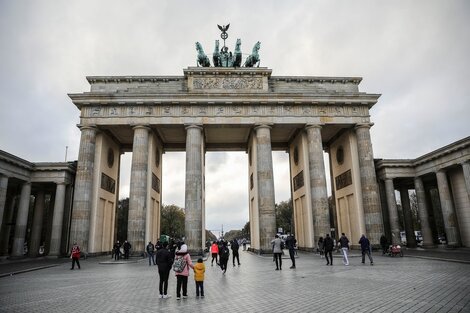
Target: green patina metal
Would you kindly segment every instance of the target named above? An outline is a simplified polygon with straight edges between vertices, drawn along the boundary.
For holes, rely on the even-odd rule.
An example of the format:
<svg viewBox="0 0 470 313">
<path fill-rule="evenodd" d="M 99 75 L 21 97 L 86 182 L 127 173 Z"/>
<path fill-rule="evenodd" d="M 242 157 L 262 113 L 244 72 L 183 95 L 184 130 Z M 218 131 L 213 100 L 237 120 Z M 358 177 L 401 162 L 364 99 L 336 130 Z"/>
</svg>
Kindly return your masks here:
<svg viewBox="0 0 470 313">
<path fill-rule="evenodd" d="M 229 37 L 227 31 L 230 25 L 230 24 L 221 26 L 219 24 L 218 27 L 222 32 L 221 37 L 223 40 L 223 47 L 219 49 L 219 40 L 215 40 L 215 44 L 214 51 L 212 56 L 213 66 L 216 67 L 242 67 L 242 62 L 241 39 L 237 39 L 235 46 L 234 52 L 232 53 L 225 44 L 225 40 Z M 260 48 L 260 42 L 258 41 L 253 48 L 252 53 L 247 57 L 243 66 L 246 67 L 252 67 L 256 65 L 259 67 L 260 61 L 259 54 L 258 52 Z M 197 66 L 207 67 L 211 67 L 210 61 L 207 55 L 205 54 L 201 44 L 198 42 L 196 42 L 197 58 Z"/>
</svg>

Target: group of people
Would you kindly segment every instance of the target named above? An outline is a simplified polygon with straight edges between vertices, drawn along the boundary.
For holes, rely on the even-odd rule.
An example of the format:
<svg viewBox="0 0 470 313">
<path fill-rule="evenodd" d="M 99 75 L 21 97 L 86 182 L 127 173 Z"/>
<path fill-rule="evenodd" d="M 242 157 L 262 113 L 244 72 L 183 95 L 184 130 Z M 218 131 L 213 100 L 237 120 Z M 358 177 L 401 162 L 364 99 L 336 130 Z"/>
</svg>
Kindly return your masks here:
<svg viewBox="0 0 470 313">
<path fill-rule="evenodd" d="M 333 266 L 333 260 L 332 253 L 335 247 L 334 240 L 327 233 L 325 237 L 326 238 L 320 237 L 317 244 L 318 244 L 317 249 L 321 257 L 325 256 L 327 261 L 326 265 Z M 350 249 L 350 242 L 345 233 L 343 233 L 338 241 L 338 247 L 341 251 L 343 256 L 343 264 L 348 267 L 349 263 L 348 253 Z M 371 265 L 373 265 L 373 259 L 371 255 L 371 247 L 369 239 L 363 234 L 362 235 L 358 243 L 359 243 L 361 247 L 362 261 L 363 265 L 365 262 L 365 255 L 367 255 L 369 259 Z"/>
<path fill-rule="evenodd" d="M 132 246 L 126 239 L 122 245 L 121 244 L 119 240 L 117 240 L 113 247 L 112 254 L 112 256 L 111 257 L 115 259 L 113 260 L 120 260 L 122 256 L 123 255 L 124 255 L 124 259 L 129 259 L 130 251 L 132 247 Z M 121 250 L 122 247 L 123 253 Z"/>
<path fill-rule="evenodd" d="M 228 248 L 228 242 L 224 240 L 217 241 L 213 241 L 210 247 L 210 251 L 212 259 L 211 262 L 212 267 L 215 259 L 216 265 L 219 265 L 225 275 L 227 269 L 227 265 L 230 257 L 230 251 Z M 232 251 L 232 261 L 234 268 L 236 265 L 241 266 L 239 255 L 239 251 L 240 245 L 239 241 L 235 237 L 230 243 L 230 247 Z"/>
</svg>

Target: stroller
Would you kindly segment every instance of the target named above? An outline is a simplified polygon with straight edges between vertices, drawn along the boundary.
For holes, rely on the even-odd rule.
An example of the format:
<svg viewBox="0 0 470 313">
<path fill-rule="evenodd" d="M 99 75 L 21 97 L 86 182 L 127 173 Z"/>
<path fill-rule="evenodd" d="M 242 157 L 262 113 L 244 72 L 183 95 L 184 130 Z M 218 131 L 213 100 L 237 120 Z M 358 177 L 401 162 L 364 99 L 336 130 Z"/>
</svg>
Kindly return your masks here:
<svg viewBox="0 0 470 313">
<path fill-rule="evenodd" d="M 393 244 L 389 246 L 388 252 L 389 256 L 393 256 L 391 257 L 398 256 L 403 257 L 403 252 L 401 246 L 397 244 Z"/>
</svg>

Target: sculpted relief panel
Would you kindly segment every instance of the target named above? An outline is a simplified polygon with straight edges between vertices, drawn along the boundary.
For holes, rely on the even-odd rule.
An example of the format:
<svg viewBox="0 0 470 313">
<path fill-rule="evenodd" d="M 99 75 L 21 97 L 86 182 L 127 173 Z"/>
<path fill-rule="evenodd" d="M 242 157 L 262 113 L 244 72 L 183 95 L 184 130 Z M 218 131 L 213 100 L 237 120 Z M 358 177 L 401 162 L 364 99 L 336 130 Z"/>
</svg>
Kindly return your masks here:
<svg viewBox="0 0 470 313">
<path fill-rule="evenodd" d="M 192 82 L 193 84 L 193 89 L 220 89 L 235 90 L 246 89 L 250 90 L 263 88 L 263 78 L 249 78 L 231 77 L 219 78 L 211 77 L 206 78 L 193 78 Z"/>
</svg>

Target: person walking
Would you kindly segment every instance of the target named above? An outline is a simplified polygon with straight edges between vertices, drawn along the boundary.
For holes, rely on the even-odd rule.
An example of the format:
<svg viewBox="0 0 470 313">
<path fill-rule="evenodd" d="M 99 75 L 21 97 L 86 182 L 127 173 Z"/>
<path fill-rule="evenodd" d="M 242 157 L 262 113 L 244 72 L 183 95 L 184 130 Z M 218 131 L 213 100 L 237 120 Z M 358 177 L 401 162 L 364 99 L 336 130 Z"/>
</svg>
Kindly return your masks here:
<svg viewBox="0 0 470 313">
<path fill-rule="evenodd" d="M 120 240 L 117 240 L 113 247 L 114 256 L 114 260 L 119 260 L 120 258 L 121 250 L 120 252 L 121 245 L 119 241 Z"/>
<path fill-rule="evenodd" d="M 211 264 L 211 266 L 213 266 L 214 258 L 216 262 L 216 265 L 218 265 L 218 261 L 219 247 L 216 241 L 214 241 L 210 249 L 212 257 Z"/>
<path fill-rule="evenodd" d="M 360 246 L 361 244 L 362 263 L 363 265 L 365 262 L 365 254 L 367 254 L 370 261 L 370 265 L 373 265 L 373 260 L 371 255 L 371 251 L 370 242 L 367 237 L 363 234 L 362 235 L 359 241 Z"/>
<path fill-rule="evenodd" d="M 322 236 L 320 236 L 317 244 L 318 246 L 318 250 L 321 258 L 323 258 L 324 252 L 324 240 Z"/>
<path fill-rule="evenodd" d="M 132 246 L 131 245 L 126 239 L 123 245 L 124 253 L 124 258 L 127 259 L 129 258 L 129 253 Z"/>
<path fill-rule="evenodd" d="M 246 247 L 247 243 L 246 237 L 245 239 L 244 237 L 242 241 L 243 251 L 246 251 Z"/>
<path fill-rule="evenodd" d="M 194 276 L 196 287 L 196 297 L 200 297 L 198 296 L 204 297 L 204 280 L 205 266 L 202 258 L 199 258 L 194 266 L 193 271 L 194 269 Z"/>
<path fill-rule="evenodd" d="M 237 263 L 239 267 L 241 264 L 239 258 L 239 244 L 237 239 L 236 238 L 232 241 L 231 245 L 232 255 L 233 264 L 234 268 L 236 266 L 235 261 L 235 259 L 237 259 Z"/>
<path fill-rule="evenodd" d="M 195 269 L 192 263 L 191 258 L 188 252 L 187 244 L 182 244 L 180 249 L 176 251 L 174 263 L 182 264 L 184 265 L 180 272 L 175 270 L 175 274 L 177 279 L 176 293 L 177 295 L 176 299 L 181 301 L 181 290 L 183 299 L 187 299 L 187 286 L 189 274 L 189 268 Z"/>
<path fill-rule="evenodd" d="M 229 260 L 230 252 L 230 251 L 227 246 L 227 242 L 226 241 L 222 241 L 222 245 L 220 249 L 219 247 L 219 263 L 222 270 L 224 274 L 226 273 L 228 260 Z"/>
<path fill-rule="evenodd" d="M 168 286 L 168 282 L 170 270 L 173 262 L 173 258 L 172 254 L 168 249 L 168 244 L 163 241 L 161 249 L 157 250 L 155 257 L 158 268 L 159 276 L 159 298 L 169 298 L 172 296 L 167 294 Z"/>
<path fill-rule="evenodd" d="M 349 264 L 348 256 L 349 244 L 349 240 L 346 236 L 345 233 L 342 233 L 342 235 L 339 240 L 339 246 L 341 247 L 343 256 L 343 264 L 346 266 L 350 265 Z"/>
<path fill-rule="evenodd" d="M 295 250 L 296 240 L 294 235 L 288 235 L 288 237 L 286 239 L 286 246 L 289 251 L 289 254 L 292 264 L 290 268 L 290 269 L 294 269 L 296 268 L 295 257 Z"/>
<path fill-rule="evenodd" d="M 153 262 L 153 266 L 154 265 L 156 265 L 156 263 L 154 257 L 154 251 L 155 247 L 150 240 L 148 244 L 146 247 L 147 254 L 149 259 L 149 266 L 151 266 Z"/>
<path fill-rule="evenodd" d="M 271 242 L 271 244 L 273 248 L 273 253 L 276 265 L 276 269 L 274 270 L 282 270 L 282 245 L 283 245 L 282 241 L 276 233 L 275 238 L 275 240 L 274 238 Z"/>
<path fill-rule="evenodd" d="M 81 268 L 80 265 L 79 261 L 81 252 L 80 249 L 80 247 L 75 241 L 72 247 L 70 257 L 72 260 L 72 266 L 70 269 L 70 270 L 74 270 L 75 262 L 77 265 L 79 270 Z"/>
<path fill-rule="evenodd" d="M 329 234 L 326 234 L 323 244 L 325 255 L 325 257 L 327 261 L 326 265 L 333 265 L 333 261 L 332 252 L 334 248 L 334 242 L 332 238 L 331 238 Z"/>
</svg>

